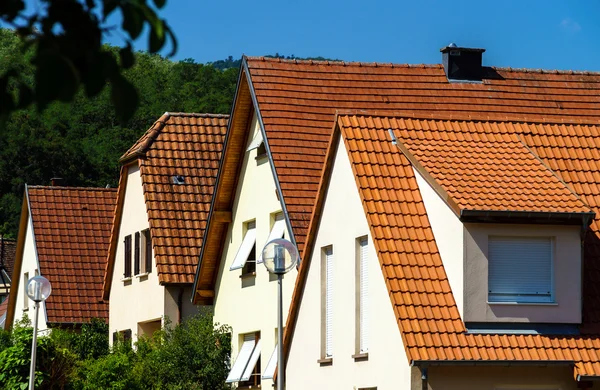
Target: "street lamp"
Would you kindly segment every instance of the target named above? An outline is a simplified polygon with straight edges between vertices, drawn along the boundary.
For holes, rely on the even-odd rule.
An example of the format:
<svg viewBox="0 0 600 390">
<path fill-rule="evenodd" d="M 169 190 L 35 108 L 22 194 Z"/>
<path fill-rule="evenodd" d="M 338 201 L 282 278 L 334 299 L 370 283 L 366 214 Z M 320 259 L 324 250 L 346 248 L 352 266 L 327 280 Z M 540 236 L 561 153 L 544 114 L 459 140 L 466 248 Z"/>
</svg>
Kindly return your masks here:
<svg viewBox="0 0 600 390">
<path fill-rule="evenodd" d="M 44 301 L 51 295 L 51 284 L 44 276 L 35 276 L 30 278 L 27 284 L 26 291 L 29 298 L 34 301 L 35 313 L 34 320 L 31 360 L 29 384 L 29 390 L 34 390 L 35 372 L 36 359 L 37 339 L 38 318 L 40 302 Z"/>
<path fill-rule="evenodd" d="M 297 248 L 288 240 L 277 238 L 267 243 L 264 248 L 262 254 L 265 266 L 270 273 L 277 275 L 278 281 L 278 358 L 277 366 L 278 368 L 277 379 L 277 390 L 284 390 L 284 375 L 283 370 L 284 364 L 283 341 L 283 298 L 282 283 L 283 275 L 291 270 L 299 261 L 299 256 Z"/>
</svg>

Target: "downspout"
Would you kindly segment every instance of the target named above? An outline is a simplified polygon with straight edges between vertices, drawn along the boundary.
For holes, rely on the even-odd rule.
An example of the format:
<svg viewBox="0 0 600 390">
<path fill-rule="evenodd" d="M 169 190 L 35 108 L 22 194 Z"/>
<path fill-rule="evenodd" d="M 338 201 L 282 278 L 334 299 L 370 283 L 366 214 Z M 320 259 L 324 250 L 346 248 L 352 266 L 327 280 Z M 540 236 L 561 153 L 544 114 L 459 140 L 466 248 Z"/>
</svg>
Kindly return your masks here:
<svg viewBox="0 0 600 390">
<path fill-rule="evenodd" d="M 422 387 L 421 385 L 421 390 L 428 390 L 428 371 L 427 366 L 425 366 L 421 368 L 421 381 Z"/>
<path fill-rule="evenodd" d="M 588 228 L 592 221 L 593 216 L 586 216 L 582 218 L 581 237 L 581 244 L 580 259 L 581 263 L 580 276 L 580 310 L 579 310 L 581 317 L 582 322 L 583 320 L 583 300 L 584 294 L 583 287 L 584 283 L 583 282 L 584 278 L 585 244 L 585 239 L 587 234 Z"/>
<path fill-rule="evenodd" d="M 181 324 L 182 320 L 182 303 L 183 299 L 184 289 L 182 286 L 179 290 L 178 298 L 177 298 L 178 318 L 178 324 Z"/>
</svg>

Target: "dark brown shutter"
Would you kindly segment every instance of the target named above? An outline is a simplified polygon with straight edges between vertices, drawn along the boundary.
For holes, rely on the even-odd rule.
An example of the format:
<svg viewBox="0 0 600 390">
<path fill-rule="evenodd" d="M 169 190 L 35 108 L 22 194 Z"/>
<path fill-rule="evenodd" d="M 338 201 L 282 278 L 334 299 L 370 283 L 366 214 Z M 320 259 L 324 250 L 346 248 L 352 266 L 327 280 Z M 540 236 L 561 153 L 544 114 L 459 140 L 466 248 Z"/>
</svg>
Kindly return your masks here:
<svg viewBox="0 0 600 390">
<path fill-rule="evenodd" d="M 148 230 L 143 231 L 145 238 L 145 272 L 150 273 L 152 269 L 152 244 L 151 240 L 150 231 Z"/>
<path fill-rule="evenodd" d="M 131 247 L 131 235 L 129 235 L 125 237 L 124 244 L 125 253 L 124 258 L 124 277 L 126 278 L 131 277 L 131 262 L 132 258 Z"/>
<path fill-rule="evenodd" d="M 136 275 L 140 274 L 140 233 L 136 231 L 135 235 L 135 239 L 134 260 L 134 274 Z"/>
<path fill-rule="evenodd" d="M 115 345 L 117 343 L 118 339 L 118 332 L 113 332 L 112 337 L 113 345 Z"/>
</svg>

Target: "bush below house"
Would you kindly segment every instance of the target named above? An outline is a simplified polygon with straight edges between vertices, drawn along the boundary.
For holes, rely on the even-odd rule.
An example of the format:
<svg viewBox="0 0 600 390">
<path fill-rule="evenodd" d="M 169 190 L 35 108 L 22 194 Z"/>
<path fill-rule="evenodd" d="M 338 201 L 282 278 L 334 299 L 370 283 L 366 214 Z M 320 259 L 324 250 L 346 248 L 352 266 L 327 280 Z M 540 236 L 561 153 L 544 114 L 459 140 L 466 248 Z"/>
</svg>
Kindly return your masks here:
<svg viewBox="0 0 600 390">
<path fill-rule="evenodd" d="M 36 370 L 36 389 L 67 389 L 80 390 L 103 389 L 167 389 L 171 390 L 188 389 L 226 389 L 230 387 L 224 383 L 229 370 L 230 352 L 230 327 L 213 324 L 211 314 L 207 311 L 193 317 L 178 325 L 172 326 L 167 320 L 165 327 L 150 338 L 142 337 L 133 346 L 123 341 L 117 341 L 111 351 L 108 346 L 108 327 L 104 322 L 96 320 L 84 325 L 80 332 L 56 329 L 47 335 L 38 337 L 38 346 Z M 0 333 L 0 381 L 3 389 L 27 389 L 32 337 L 32 329 L 27 318 L 14 327 L 11 333 L 6 332 Z"/>
</svg>

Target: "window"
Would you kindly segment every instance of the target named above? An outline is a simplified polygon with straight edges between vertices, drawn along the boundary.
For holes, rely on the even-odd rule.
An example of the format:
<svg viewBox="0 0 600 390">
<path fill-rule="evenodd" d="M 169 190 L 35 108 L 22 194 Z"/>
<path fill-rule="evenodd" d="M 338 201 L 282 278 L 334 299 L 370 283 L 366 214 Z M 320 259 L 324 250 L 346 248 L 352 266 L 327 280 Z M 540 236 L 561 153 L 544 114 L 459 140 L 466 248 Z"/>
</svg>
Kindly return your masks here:
<svg viewBox="0 0 600 390">
<path fill-rule="evenodd" d="M 369 341 L 369 296 L 368 292 L 369 286 L 368 279 L 368 241 L 367 237 L 357 238 L 356 286 L 357 287 L 356 296 L 357 303 L 356 310 L 356 315 L 357 347 L 356 349 L 358 354 L 364 354 L 368 353 Z"/>
<path fill-rule="evenodd" d="M 234 270 L 238 269 L 243 268 L 250 259 L 254 260 L 254 266 L 255 268 L 256 252 L 256 224 L 254 220 L 245 224 L 246 231 L 243 240 L 231 266 L 229 270 Z"/>
<path fill-rule="evenodd" d="M 27 286 L 29 278 L 29 273 L 27 272 L 25 272 L 23 278 L 24 281 L 23 286 L 23 292 L 24 296 L 23 303 L 23 310 L 28 310 L 29 306 L 29 301 L 27 293 Z"/>
<path fill-rule="evenodd" d="M 490 236 L 488 243 L 488 302 L 516 302 L 539 303 L 553 302 L 553 239 L 549 237 L 512 237 Z"/>
<path fill-rule="evenodd" d="M 152 269 L 152 243 L 151 238 L 150 231 L 151 230 L 147 229 L 142 231 L 142 256 L 143 264 L 142 273 L 151 273 Z"/>
<path fill-rule="evenodd" d="M 131 267 L 132 253 L 131 242 L 132 238 L 131 235 L 129 235 L 125 237 L 124 242 L 124 278 L 129 278 L 132 276 L 131 273 Z"/>
<path fill-rule="evenodd" d="M 248 152 L 255 149 L 257 150 L 257 154 L 256 157 L 257 159 L 266 156 L 266 147 L 260 130 L 257 131 L 257 132 L 250 143 L 247 149 Z"/>
<path fill-rule="evenodd" d="M 333 304 L 333 249 L 331 245 L 322 249 L 321 280 L 321 302 L 322 306 L 321 331 L 321 350 L 322 348 L 321 359 L 328 359 L 332 357 L 332 340 L 333 326 L 332 322 Z"/>
<path fill-rule="evenodd" d="M 265 244 L 276 238 L 283 238 L 285 231 L 285 221 L 284 217 L 282 213 L 277 213 L 274 218 L 274 223 L 270 233 Z M 262 254 L 262 250 L 259 256 L 258 263 L 263 263 Z"/>
<path fill-rule="evenodd" d="M 140 252 L 141 246 L 140 248 L 141 242 L 141 237 L 139 232 L 134 233 L 134 245 L 135 243 L 134 250 L 134 274 L 139 276 L 140 272 L 140 260 L 141 250 Z"/>
<path fill-rule="evenodd" d="M 261 382 L 260 369 L 260 332 L 243 335 L 243 342 L 235 362 L 232 367 L 226 380 L 226 383 L 239 382 L 238 387 L 251 387 L 259 386 Z"/>
<path fill-rule="evenodd" d="M 128 329 L 117 332 L 113 332 L 113 345 L 119 341 L 123 342 L 125 344 L 131 345 L 132 337 L 132 333 L 131 329 Z"/>
</svg>

